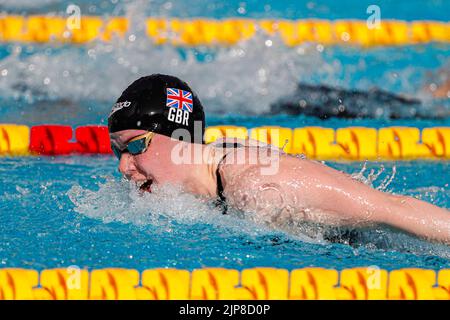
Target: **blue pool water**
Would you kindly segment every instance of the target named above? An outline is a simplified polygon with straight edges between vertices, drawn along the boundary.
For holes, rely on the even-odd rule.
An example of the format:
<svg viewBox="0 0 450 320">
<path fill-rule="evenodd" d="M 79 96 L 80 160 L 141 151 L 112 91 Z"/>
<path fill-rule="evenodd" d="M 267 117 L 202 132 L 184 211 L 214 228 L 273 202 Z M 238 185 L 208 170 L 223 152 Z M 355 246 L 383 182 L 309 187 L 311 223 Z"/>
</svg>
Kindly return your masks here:
<svg viewBox="0 0 450 320">
<path fill-rule="evenodd" d="M 274 266 L 288 268 L 319 266 L 341 269 L 346 267 L 374 265 L 390 269 L 415 266 L 439 269 L 450 266 L 450 250 L 446 246 L 431 244 L 385 229 L 369 230 L 352 245 L 322 242 L 318 240 L 305 240 L 301 234 L 289 234 L 246 222 L 237 217 L 227 217 L 201 203 L 190 195 L 179 195 L 173 189 L 141 198 L 129 189 L 127 183 L 121 183 L 119 175 L 115 173 L 116 160 L 111 157 L 73 157 L 45 158 L 4 158 L 0 160 L 0 176 L 2 183 L 0 207 L 1 216 L 0 233 L 0 266 L 46 268 L 73 265 L 92 268 L 116 266 L 141 269 L 156 267 L 173 267 L 191 269 L 201 267 L 213 267 L 242 268 L 260 266 Z M 413 195 L 447 208 L 450 204 L 450 194 L 448 184 L 450 180 L 450 167 L 449 163 L 403 162 L 395 164 L 397 172 L 393 181 L 386 189 L 397 193 Z M 358 173 L 362 167 L 361 163 L 333 165 L 352 173 Z M 393 163 L 385 163 L 385 171 L 374 183 L 375 187 L 392 174 Z M 369 164 L 367 171 L 371 168 L 380 170 L 382 163 Z"/>
<path fill-rule="evenodd" d="M 0 44 L 0 123 L 17 123 L 31 125 L 52 123 L 73 125 L 104 124 L 112 104 L 124 88 L 138 77 L 157 72 L 177 75 L 189 82 L 202 99 L 207 115 L 207 125 L 230 124 L 252 127 L 263 125 L 278 125 L 291 128 L 313 125 L 335 128 L 350 126 L 380 127 L 402 125 L 419 127 L 450 126 L 450 99 L 432 100 L 425 88 L 448 79 L 450 45 L 438 43 L 403 47 L 373 49 L 324 47 L 309 44 L 287 49 L 278 38 L 270 38 L 272 46 L 266 46 L 267 35 L 258 34 L 254 39 L 231 48 L 199 48 L 193 49 L 152 46 L 137 23 L 131 31 L 136 37 L 134 41 L 118 39 L 112 43 L 93 43 L 82 46 L 54 45 Z M 287 232 L 258 225 L 234 216 L 223 216 L 209 205 L 170 186 L 140 198 L 117 173 L 117 160 L 109 156 L 46 157 L 0 158 L 0 267 L 22 267 L 39 269 L 75 265 L 88 268 L 115 267 L 137 268 L 172 267 L 191 269 L 201 267 L 246 268 L 260 266 L 272 266 L 290 269 L 309 266 L 319 266 L 340 269 L 348 267 L 373 265 L 383 268 L 420 267 L 437 269 L 450 267 L 450 250 L 448 246 L 428 243 L 387 228 L 379 227 L 355 233 L 349 243 L 332 243 L 322 240 L 320 232 L 310 239 L 296 229 Z M 104 1 L 100 2 L 78 1 L 83 13 L 101 15 L 124 14 L 138 22 L 147 16 L 188 17 L 203 16 L 219 18 L 239 16 L 257 18 L 367 18 L 366 7 L 374 1 L 229 1 L 212 4 L 204 0 L 188 1 L 153 1 L 147 5 L 142 1 Z M 311 84 L 323 84 L 351 89 L 367 90 L 374 87 L 423 100 L 423 112 L 431 116 L 427 119 L 388 119 L 382 116 L 374 119 L 320 119 L 305 116 L 267 115 L 271 103 L 293 92 L 298 81 Z M 335 168 L 355 174 L 363 170 L 366 177 L 382 170 L 373 185 L 380 188 L 395 173 L 391 183 L 384 187 L 384 191 L 414 196 L 450 209 L 450 163 L 442 161 L 412 161 L 414 162 L 327 163 Z M 449 20 L 449 1 L 386 1 L 377 1 L 383 18 Z M 7 0 L 0 3 L 0 11 L 17 14 L 56 12 L 64 14 L 68 2 L 55 0 L 17 2 Z"/>
</svg>

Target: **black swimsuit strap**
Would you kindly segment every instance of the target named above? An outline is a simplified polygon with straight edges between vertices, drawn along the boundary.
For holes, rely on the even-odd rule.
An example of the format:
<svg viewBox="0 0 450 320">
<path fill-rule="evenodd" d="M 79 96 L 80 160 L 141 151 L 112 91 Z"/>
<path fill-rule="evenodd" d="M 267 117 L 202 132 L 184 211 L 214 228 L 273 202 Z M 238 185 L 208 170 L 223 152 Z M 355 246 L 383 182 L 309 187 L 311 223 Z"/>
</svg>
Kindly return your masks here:
<svg viewBox="0 0 450 320">
<path fill-rule="evenodd" d="M 226 203 L 226 199 L 223 193 L 224 189 L 223 188 L 222 180 L 219 171 L 221 161 L 222 162 L 226 155 L 220 160 L 220 161 L 216 171 L 217 183 L 217 193 L 220 200 L 220 202 L 224 207 L 224 212 L 222 213 L 226 214 L 227 208 Z"/>
<path fill-rule="evenodd" d="M 217 166 L 216 172 L 217 186 L 217 192 L 219 199 L 219 200 L 216 205 L 221 205 L 223 208 L 223 214 L 226 214 L 227 212 L 228 207 L 226 202 L 226 198 L 223 193 L 224 189 L 223 190 L 223 185 L 220 173 L 219 171 L 220 167 L 228 153 L 226 153 L 220 160 Z M 242 144 L 238 143 L 223 143 L 221 148 L 238 148 L 242 147 Z"/>
</svg>

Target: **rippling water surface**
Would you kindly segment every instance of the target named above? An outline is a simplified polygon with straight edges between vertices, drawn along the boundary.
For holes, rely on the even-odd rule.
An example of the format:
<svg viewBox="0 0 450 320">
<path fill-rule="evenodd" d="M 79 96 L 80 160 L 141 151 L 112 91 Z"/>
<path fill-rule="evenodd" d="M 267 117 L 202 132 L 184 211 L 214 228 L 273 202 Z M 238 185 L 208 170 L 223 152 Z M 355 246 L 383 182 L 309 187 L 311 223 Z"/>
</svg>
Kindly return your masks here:
<svg viewBox="0 0 450 320">
<path fill-rule="evenodd" d="M 183 17 L 318 18 L 336 19 L 347 18 L 366 19 L 369 1 L 227 1 L 219 4 L 202 0 L 184 1 L 111 1 L 78 1 L 83 14 L 102 15 L 126 15 L 133 22 L 126 38 L 107 43 L 94 42 L 81 46 L 58 45 L 0 44 L 0 123 L 18 123 L 30 125 L 53 123 L 73 125 L 104 124 L 112 105 L 125 87 L 138 77 L 157 72 L 174 74 L 188 81 L 200 97 L 205 107 L 208 125 L 229 124 L 251 127 L 274 124 L 291 128 L 309 125 L 332 127 L 359 126 L 380 127 L 402 125 L 424 127 L 450 125 L 449 99 L 432 100 L 428 89 L 448 79 L 450 45 L 435 43 L 415 46 L 363 49 L 355 47 L 330 47 L 310 43 L 288 49 L 279 38 L 259 33 L 251 40 L 229 48 L 175 48 L 171 46 L 154 46 L 145 35 L 143 21 L 148 16 Z M 385 268 L 416 267 L 437 268 L 450 267 L 450 248 L 424 242 L 393 230 L 378 228 L 353 233 L 341 243 L 330 243 L 317 237 L 312 239 L 292 229 L 289 233 L 246 221 L 236 216 L 224 216 L 208 203 L 182 193 L 175 187 L 163 188 L 141 198 L 117 173 L 116 160 L 110 157 L 74 157 L 53 157 L 0 158 L 0 266 L 43 268 L 76 265 L 93 268 L 114 266 L 140 269 L 159 267 L 195 268 L 209 266 L 235 268 L 270 266 L 290 268 L 317 266 L 339 268 L 373 265 Z M 443 116 L 426 119 L 387 119 L 382 113 L 372 119 L 321 119 L 300 115 L 267 114 L 272 103 L 293 94 L 298 82 L 366 91 L 374 87 L 422 101 L 420 113 Z M 371 170 L 384 170 L 373 184 L 377 186 L 390 177 L 395 165 L 396 175 L 385 191 L 415 196 L 450 209 L 450 168 L 448 162 L 420 162 L 369 163 L 364 174 L 367 178 Z M 379 1 L 382 18 L 449 20 L 448 1 L 386 1 Z M 9 1 L 1 1 L 0 11 L 15 14 L 56 13 L 63 14 L 69 2 L 56 0 L 30 1 Z M 333 167 L 356 174 L 362 170 L 364 163 L 330 163 Z M 374 104 L 368 108 L 384 107 Z"/>
</svg>

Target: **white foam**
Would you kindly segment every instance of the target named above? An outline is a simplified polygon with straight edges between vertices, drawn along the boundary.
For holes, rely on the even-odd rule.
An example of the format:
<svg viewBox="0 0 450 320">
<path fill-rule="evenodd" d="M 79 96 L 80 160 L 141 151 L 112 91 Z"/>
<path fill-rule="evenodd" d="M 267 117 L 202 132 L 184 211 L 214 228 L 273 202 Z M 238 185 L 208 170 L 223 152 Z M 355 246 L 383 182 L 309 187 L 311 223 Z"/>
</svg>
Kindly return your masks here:
<svg viewBox="0 0 450 320">
<path fill-rule="evenodd" d="M 27 57 L 22 57 L 19 52 L 26 49 L 17 45 L 13 54 L 0 61 L 0 70 L 7 70 L 7 75 L 0 78 L 0 94 L 5 97 L 22 97 L 31 103 L 40 98 L 55 100 L 59 99 L 78 100 L 96 100 L 113 102 L 128 85 L 139 77 L 155 73 L 172 74 L 188 81 L 193 89 L 199 94 L 208 111 L 215 112 L 240 112 L 243 108 L 249 113 L 258 114 L 269 111 L 269 105 L 282 96 L 293 92 L 300 75 L 306 77 L 314 73 L 318 65 L 324 64 L 314 49 L 306 49 L 307 54 L 299 55 L 296 50 L 286 48 L 280 39 L 274 38 L 269 49 L 265 44 L 265 36 L 261 34 L 254 38 L 230 48 L 217 48 L 216 52 L 205 53 L 206 61 L 198 61 L 195 50 L 187 50 L 185 59 L 181 57 L 179 51 L 171 45 L 163 46 L 154 46 L 144 34 L 135 34 L 136 39 L 132 43 L 127 39 L 117 39 L 110 43 L 94 43 L 79 49 L 58 49 L 39 51 Z"/>
<path fill-rule="evenodd" d="M 211 49 L 201 48 L 197 50 L 179 50 L 171 45 L 155 46 L 145 33 L 145 19 L 149 16 L 169 17 L 173 15 L 182 17 L 187 8 L 192 7 L 191 3 L 180 1 L 164 2 L 132 1 L 104 3 L 112 15 L 124 14 L 130 20 L 130 28 L 124 39 L 117 38 L 108 43 L 95 42 L 77 46 L 14 44 L 13 54 L 0 61 L 0 95 L 4 98 L 23 98 L 30 103 L 40 99 L 77 101 L 82 100 L 114 102 L 127 85 L 139 77 L 159 72 L 176 75 L 186 80 L 200 96 L 208 112 L 260 114 L 268 111 L 271 103 L 293 92 L 298 81 L 309 83 L 320 83 L 348 88 L 367 89 L 376 86 L 389 91 L 406 93 L 424 98 L 418 83 L 426 71 L 422 66 L 388 68 L 382 75 L 374 77 L 371 70 L 378 67 L 385 68 L 384 60 L 389 60 L 391 65 L 409 58 L 415 54 L 392 48 L 374 49 L 362 56 L 359 48 L 349 48 L 345 54 L 328 46 L 307 44 L 291 48 L 287 47 L 280 38 L 267 35 L 260 31 L 248 41 L 236 44 L 229 48 L 219 47 Z M 34 1 L 17 1 L 7 0 L 4 7 L 11 8 L 21 7 L 30 9 L 34 8 Z M 353 63 L 341 62 L 338 55 L 352 57 L 359 54 L 360 59 Z M 214 11 L 214 5 L 198 8 L 204 15 Z M 58 8 L 66 6 L 60 1 L 46 0 L 44 4 L 55 4 Z M 92 6 L 81 2 L 82 14 Z M 445 65 L 445 56 L 440 55 L 436 57 Z M 371 58 L 374 53 L 378 57 L 376 66 Z M 198 58 L 199 54 L 205 56 L 203 63 Z"/>
<path fill-rule="evenodd" d="M 366 173 L 367 167 L 367 161 L 365 161 L 360 171 L 356 173 L 351 174 L 352 178 L 361 182 L 378 190 L 383 191 L 389 191 L 387 189 L 394 179 L 396 174 L 396 166 L 394 163 L 391 169 L 391 174 L 387 173 L 384 179 L 380 183 L 379 181 L 377 187 L 375 184 L 380 176 L 386 171 L 385 166 L 382 164 L 379 165 L 379 167 L 370 169 L 370 172 Z M 367 177 L 364 175 L 367 174 Z"/>
<path fill-rule="evenodd" d="M 116 222 L 129 223 L 139 226 L 151 225 L 170 231 L 174 224 L 190 225 L 199 224 L 206 224 L 221 228 L 226 232 L 234 232 L 251 236 L 256 236 L 283 232 L 281 230 L 252 218 L 250 215 L 230 209 L 228 215 L 223 215 L 221 209 L 213 205 L 212 201 L 200 198 L 182 191 L 180 187 L 171 185 L 157 186 L 152 186 L 152 193 L 141 194 L 133 184 L 124 180 L 118 181 L 108 177 L 105 182 L 97 182 L 98 190 L 93 190 L 76 185 L 71 187 L 67 194 L 69 198 L 75 206 L 74 211 L 87 217 L 100 220 L 106 223 Z M 304 235 L 301 228 L 296 232 L 291 232 L 290 237 L 309 242 L 321 242 L 321 237 L 310 238 L 305 231 Z"/>
<path fill-rule="evenodd" d="M 155 226 L 158 232 L 172 232 L 173 228 L 181 228 L 194 225 L 209 225 L 221 229 L 224 233 L 256 237 L 277 234 L 283 234 L 290 239 L 311 243 L 325 244 L 324 235 L 330 231 L 328 227 L 294 221 L 275 225 L 260 221 L 250 213 L 237 212 L 230 207 L 227 215 L 223 215 L 221 210 L 213 205 L 212 202 L 182 191 L 179 187 L 170 185 L 162 186 L 152 186 L 152 192 L 141 195 L 133 183 L 124 180 L 118 181 L 110 177 L 106 177 L 106 182 L 97 182 L 98 190 L 94 190 L 75 185 L 66 193 L 75 206 L 74 211 L 87 217 L 100 220 L 105 223 L 118 222 L 140 226 Z M 384 228 L 377 228 L 361 231 L 355 230 L 357 235 L 347 239 L 344 231 L 342 241 L 346 243 L 351 240 L 353 246 L 379 250 L 408 252 L 421 255 L 435 255 L 446 258 L 450 258 L 450 249 L 445 245 L 433 244 L 399 232 Z"/>
</svg>

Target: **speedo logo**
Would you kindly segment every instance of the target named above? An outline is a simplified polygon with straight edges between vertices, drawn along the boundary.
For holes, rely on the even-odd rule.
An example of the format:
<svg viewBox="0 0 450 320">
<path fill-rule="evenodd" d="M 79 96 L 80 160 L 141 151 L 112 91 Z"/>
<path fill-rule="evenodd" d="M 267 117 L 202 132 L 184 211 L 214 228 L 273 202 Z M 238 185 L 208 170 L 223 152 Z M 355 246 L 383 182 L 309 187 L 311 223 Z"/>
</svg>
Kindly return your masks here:
<svg viewBox="0 0 450 320">
<path fill-rule="evenodd" d="M 130 103 L 132 102 L 126 101 L 122 102 L 117 102 L 112 108 L 111 112 L 109 116 L 110 116 L 119 110 L 120 110 L 124 108 L 128 107 L 132 104 Z"/>
</svg>

